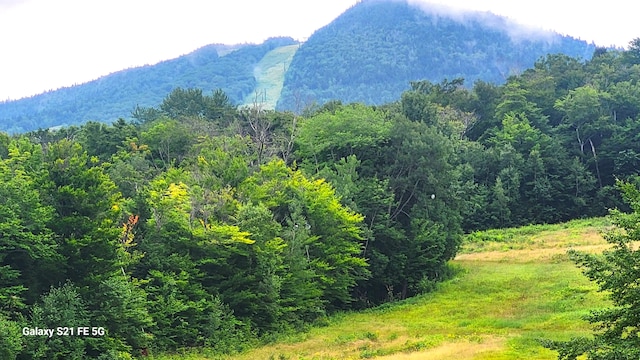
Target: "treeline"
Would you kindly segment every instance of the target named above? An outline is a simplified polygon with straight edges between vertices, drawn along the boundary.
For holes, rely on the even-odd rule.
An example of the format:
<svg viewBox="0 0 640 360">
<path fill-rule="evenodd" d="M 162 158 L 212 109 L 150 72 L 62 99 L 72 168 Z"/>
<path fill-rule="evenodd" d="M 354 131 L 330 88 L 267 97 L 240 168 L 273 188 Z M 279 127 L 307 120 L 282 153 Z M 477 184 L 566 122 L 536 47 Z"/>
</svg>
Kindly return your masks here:
<svg viewBox="0 0 640 360">
<path fill-rule="evenodd" d="M 640 38 L 625 52 L 598 50 L 587 63 L 562 55 L 546 56 L 530 69 L 499 86 L 477 81 L 470 90 L 458 79 L 436 83 L 417 81 L 396 101 L 380 106 L 330 102 L 299 114 L 262 110 L 259 105 L 238 109 L 224 92 L 177 88 L 157 107 L 136 107 L 133 122 L 97 123 L 0 137 L 0 354 L 7 359 L 91 358 L 120 359 L 147 353 L 205 346 L 219 353 L 236 352 L 287 331 L 299 330 L 337 311 L 360 309 L 434 290 L 435 284 L 451 274 L 446 262 L 455 256 L 463 233 L 480 229 L 563 220 L 605 214 L 607 208 L 621 206 L 613 182 L 636 176 L 640 158 Z M 24 336 L 22 328 L 86 327 L 104 327 L 104 336 Z"/>
</svg>

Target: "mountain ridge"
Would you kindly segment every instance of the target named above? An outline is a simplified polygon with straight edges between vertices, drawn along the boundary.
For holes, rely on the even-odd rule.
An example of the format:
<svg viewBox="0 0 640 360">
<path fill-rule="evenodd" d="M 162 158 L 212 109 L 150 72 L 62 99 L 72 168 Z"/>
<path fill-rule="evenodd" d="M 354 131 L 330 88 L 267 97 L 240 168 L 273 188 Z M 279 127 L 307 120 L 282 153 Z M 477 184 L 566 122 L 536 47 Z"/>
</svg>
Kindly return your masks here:
<svg viewBox="0 0 640 360">
<path fill-rule="evenodd" d="M 130 117 L 131 111 L 137 106 L 154 106 L 161 102 L 164 97 L 176 87 L 192 88 L 200 88 L 207 92 L 222 88 L 234 102 L 240 101 L 254 90 L 256 83 L 253 73 L 254 67 L 266 53 L 278 47 L 297 43 L 291 38 L 271 38 L 259 45 L 246 45 L 220 56 L 218 54 L 219 45 L 208 45 L 186 55 L 151 65 L 122 70 L 81 85 L 64 88 L 19 100 L 0 103 L 0 130 L 14 133 L 57 126 L 77 125 L 92 120 L 107 122 Z"/>
<path fill-rule="evenodd" d="M 279 47 L 300 44 L 282 79 L 271 79 L 272 86 L 281 88 L 279 99 L 275 100 L 277 110 L 301 111 L 301 107 L 333 100 L 379 104 L 397 100 L 402 91 L 408 89 L 410 81 L 425 80 L 436 82 L 449 78 L 464 77 L 468 84 L 478 80 L 501 83 L 510 75 L 533 65 L 536 60 L 548 53 L 561 52 L 570 56 L 586 58 L 593 53 L 595 45 L 551 32 L 545 41 L 534 41 L 523 32 L 514 32 L 511 20 L 488 13 L 450 11 L 443 7 L 430 7 L 431 14 L 413 1 L 393 0 L 366 0 L 354 5 L 329 24 L 319 29 L 302 44 L 290 38 L 272 38 L 261 44 L 248 44 L 235 48 L 225 45 L 207 45 L 186 55 L 151 65 L 122 70 L 83 84 L 48 92 L 19 100 L 0 102 L 0 130 L 15 133 L 50 127 L 81 124 L 90 120 L 109 122 L 121 118 L 129 118 L 135 106 L 157 106 L 175 87 L 200 88 L 206 92 L 221 88 L 235 104 L 240 104 L 265 89 L 259 89 L 254 69 L 267 53 Z M 504 34 L 510 25 L 512 34 Z"/>
<path fill-rule="evenodd" d="M 410 81 L 421 80 L 439 82 L 446 78 L 464 77 L 468 83 L 480 80 L 496 83 L 504 82 L 508 76 L 532 66 L 536 60 L 549 53 L 564 53 L 573 57 L 587 58 L 594 52 L 596 46 L 552 32 L 535 31 L 527 27 L 516 27 L 512 21 L 490 13 L 468 12 L 458 13 L 440 6 L 427 7 L 404 1 L 369 0 L 352 7 L 331 23 L 315 32 L 300 48 L 292 62 L 291 69 L 286 75 L 283 91 L 277 109 L 293 110 L 300 98 L 321 104 L 332 99 L 339 99 L 346 102 L 382 103 L 395 100 L 401 92 L 408 89 Z"/>
</svg>

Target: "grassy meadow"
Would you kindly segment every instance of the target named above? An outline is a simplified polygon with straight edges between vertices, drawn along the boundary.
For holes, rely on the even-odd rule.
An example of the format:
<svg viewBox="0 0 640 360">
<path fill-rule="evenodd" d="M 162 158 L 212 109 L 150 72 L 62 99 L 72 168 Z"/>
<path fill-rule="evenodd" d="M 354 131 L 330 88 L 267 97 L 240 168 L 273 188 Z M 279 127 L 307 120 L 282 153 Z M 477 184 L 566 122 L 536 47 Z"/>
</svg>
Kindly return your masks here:
<svg viewBox="0 0 640 360">
<path fill-rule="evenodd" d="M 290 45 L 276 48 L 265 55 L 257 65 L 253 72 L 257 82 L 256 89 L 256 93 L 248 95 L 244 100 L 243 104 L 251 106 L 256 100 L 263 105 L 264 109 L 275 109 L 278 100 L 284 83 L 284 77 L 287 69 L 291 62 L 295 53 L 300 45 Z"/>
<path fill-rule="evenodd" d="M 546 338 L 560 340 L 590 333 L 590 326 L 581 318 L 592 309 L 607 306 L 607 301 L 568 258 L 566 251 L 570 248 L 592 252 L 601 252 L 607 245 L 600 235 L 609 225 L 605 219 L 589 219 L 554 225 L 539 225 L 508 229 L 483 231 L 467 235 L 460 253 L 450 264 L 458 271 L 455 277 L 441 284 L 436 292 L 403 301 L 384 305 L 364 312 L 338 314 L 330 317 L 325 325 L 285 337 L 276 342 L 224 359 L 373 359 L 388 360 L 441 359 L 556 359 L 558 354 L 540 346 L 537 339 Z M 157 359 L 210 359 L 204 354 L 178 354 Z"/>
</svg>

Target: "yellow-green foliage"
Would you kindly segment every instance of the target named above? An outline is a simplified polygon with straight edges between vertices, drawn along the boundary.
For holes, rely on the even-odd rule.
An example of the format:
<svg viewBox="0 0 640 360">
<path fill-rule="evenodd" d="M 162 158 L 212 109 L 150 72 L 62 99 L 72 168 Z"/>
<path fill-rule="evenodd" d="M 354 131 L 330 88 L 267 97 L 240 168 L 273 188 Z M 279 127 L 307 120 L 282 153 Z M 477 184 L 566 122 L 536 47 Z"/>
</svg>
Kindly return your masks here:
<svg viewBox="0 0 640 360">
<path fill-rule="evenodd" d="M 181 182 L 175 183 L 164 177 L 153 180 L 151 183 L 151 187 L 149 191 L 149 203 L 151 206 L 153 216 L 150 223 L 158 227 L 162 226 L 168 217 L 173 217 L 176 221 L 178 217 L 182 221 L 189 222 L 189 214 L 190 206 L 188 194 L 188 189 L 187 185 Z"/>
<path fill-rule="evenodd" d="M 250 239 L 250 233 L 245 231 L 241 231 L 238 226 L 222 224 L 217 224 L 205 223 L 201 219 L 200 224 L 202 226 L 193 230 L 194 235 L 202 240 L 200 244 L 203 245 L 209 244 L 232 243 L 252 244 L 256 241 Z"/>
<path fill-rule="evenodd" d="M 347 148 L 351 149 L 351 155 L 355 150 L 378 145 L 389 137 L 392 127 L 392 123 L 386 119 L 384 111 L 360 104 L 352 104 L 337 108 L 334 112 L 324 111 L 301 123 L 300 133 L 297 143 L 300 147 L 298 151 L 300 156 L 310 159 L 316 156 L 323 158 L 319 155 L 329 153 Z M 338 159 L 339 155 L 346 156 L 350 154 L 331 154 Z"/>
<path fill-rule="evenodd" d="M 361 256 L 362 230 L 359 226 L 364 217 L 341 205 L 333 188 L 324 179 L 312 180 L 305 177 L 301 171 L 289 169 L 282 160 L 275 160 L 261 167 L 260 171 L 250 177 L 241 185 L 239 190 L 250 203 L 266 206 L 274 213 L 274 217 L 289 225 L 287 232 L 289 252 L 304 251 L 308 265 L 318 277 L 324 300 L 339 308 L 350 301 L 350 291 L 358 279 L 367 278 L 366 261 Z"/>
</svg>

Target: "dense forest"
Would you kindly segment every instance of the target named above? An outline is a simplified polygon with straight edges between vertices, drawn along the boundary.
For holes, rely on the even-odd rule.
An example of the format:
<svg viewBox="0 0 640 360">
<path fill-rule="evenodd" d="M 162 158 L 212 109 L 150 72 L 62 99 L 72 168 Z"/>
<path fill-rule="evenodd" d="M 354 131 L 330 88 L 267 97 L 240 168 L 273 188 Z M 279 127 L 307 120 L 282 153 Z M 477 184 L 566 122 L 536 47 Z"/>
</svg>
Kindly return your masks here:
<svg viewBox="0 0 640 360">
<path fill-rule="evenodd" d="M 337 311 L 360 309 L 434 290 L 434 285 L 452 274 L 446 262 L 454 257 L 464 232 L 532 223 L 547 223 L 605 214 L 608 208 L 624 208 L 614 185 L 616 179 L 635 181 L 640 163 L 640 42 L 637 38 L 626 51 L 596 50 L 589 62 L 559 54 L 541 58 L 533 67 L 497 86 L 480 80 L 465 88 L 463 80 L 416 81 L 396 100 L 380 106 L 335 101 L 297 113 L 262 110 L 259 104 L 238 108 L 225 92 L 177 88 L 166 95 L 160 106 L 135 109 L 135 121 L 120 120 L 110 125 L 94 122 L 53 130 L 40 130 L 18 135 L 0 134 L 0 352 L 2 359 L 117 359 L 193 347 L 206 347 L 217 353 L 234 352 L 270 339 L 282 332 L 299 331 Z M 27 336 L 22 329 L 57 329 L 87 327 L 95 332 L 86 336 Z"/>
<path fill-rule="evenodd" d="M 396 100 L 403 91 L 409 90 L 409 81 L 424 79 L 434 82 L 461 77 L 471 84 L 478 80 L 502 85 L 510 75 L 517 74 L 532 66 L 543 55 L 556 53 L 586 59 L 593 53 L 595 46 L 574 38 L 547 31 L 535 31 L 490 13 L 474 12 L 459 12 L 434 5 L 410 3 L 403 1 L 370 0 L 358 3 L 331 23 L 315 32 L 300 48 L 294 57 L 285 76 L 284 87 L 276 109 L 283 110 L 296 110 L 307 102 L 323 103 L 336 99 L 346 102 L 362 102 L 368 104 L 382 104 Z"/>
<path fill-rule="evenodd" d="M 409 82 L 420 79 L 438 82 L 444 79 L 465 78 L 468 86 L 479 80 L 502 85 L 509 76 L 532 66 L 537 59 L 550 53 L 562 53 L 572 57 L 589 59 L 595 48 L 594 44 L 548 32 L 533 33 L 498 16 L 480 13 L 467 13 L 463 21 L 400 1 L 361 1 L 325 27 L 317 31 L 301 45 L 291 62 L 284 61 L 280 67 L 287 70 L 283 78 L 271 79 L 283 87 L 276 109 L 298 112 L 311 103 L 321 104 L 333 100 L 379 105 L 394 101 L 405 91 L 410 89 Z M 236 105 L 248 98 L 252 104 L 253 95 L 265 91 L 258 88 L 254 72 L 259 62 L 271 51 L 297 43 L 291 38 L 272 38 L 259 45 L 247 44 L 235 47 L 209 45 L 184 56 L 152 65 L 120 71 L 87 83 L 14 101 L 0 102 L 0 131 L 18 133 L 51 127 L 80 125 L 89 120 L 110 123 L 120 118 L 130 120 L 130 111 L 136 107 L 159 106 L 163 98 L 175 88 L 197 88 L 207 92 L 222 89 Z"/>
</svg>

